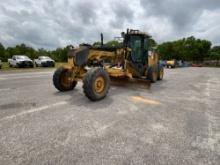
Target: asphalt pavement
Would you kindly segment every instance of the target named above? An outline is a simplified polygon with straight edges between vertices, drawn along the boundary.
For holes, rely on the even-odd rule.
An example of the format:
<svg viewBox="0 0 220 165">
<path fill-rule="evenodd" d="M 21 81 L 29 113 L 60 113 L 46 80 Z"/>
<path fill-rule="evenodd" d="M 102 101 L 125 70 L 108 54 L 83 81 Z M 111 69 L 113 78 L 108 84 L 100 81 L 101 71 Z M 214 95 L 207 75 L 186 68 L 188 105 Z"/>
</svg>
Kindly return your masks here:
<svg viewBox="0 0 220 165">
<path fill-rule="evenodd" d="M 0 72 L 0 164 L 4 165 L 57 164 L 151 164 L 157 165 L 162 164 L 177 165 L 181 164 L 188 165 L 220 165 L 220 68 L 192 68 L 188 68 L 166 69 L 164 80 L 153 84 L 150 89 L 146 89 L 135 87 L 112 86 L 107 97 L 99 102 L 91 102 L 83 94 L 81 81 L 73 91 L 61 93 L 57 91 L 52 84 L 52 80 L 53 70 L 39 71 L 15 72 Z"/>
</svg>

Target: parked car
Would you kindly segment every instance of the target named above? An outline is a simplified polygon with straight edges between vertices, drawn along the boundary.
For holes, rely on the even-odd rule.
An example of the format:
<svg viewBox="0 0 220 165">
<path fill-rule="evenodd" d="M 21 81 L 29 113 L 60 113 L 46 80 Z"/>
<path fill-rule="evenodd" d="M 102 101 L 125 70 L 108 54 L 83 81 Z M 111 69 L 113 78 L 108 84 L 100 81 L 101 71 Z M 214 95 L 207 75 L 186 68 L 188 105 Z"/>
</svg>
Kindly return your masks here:
<svg viewBox="0 0 220 165">
<path fill-rule="evenodd" d="M 35 65 L 36 67 L 40 66 L 45 67 L 54 67 L 55 65 L 55 61 L 49 57 L 47 56 L 39 56 L 38 58 L 34 60 Z"/>
<path fill-rule="evenodd" d="M 0 70 L 2 67 L 2 61 L 0 59 Z"/>
<path fill-rule="evenodd" d="M 12 59 L 8 59 L 9 68 L 10 67 L 32 67 L 30 68 L 34 67 L 33 62 L 30 58 L 24 55 L 16 55 L 12 56 Z"/>
<path fill-rule="evenodd" d="M 194 63 L 193 62 L 192 67 L 203 67 L 203 64 L 199 63 Z"/>
<path fill-rule="evenodd" d="M 178 65 L 176 60 L 174 59 L 172 60 L 170 60 L 166 61 L 166 64 L 167 68 L 176 68 Z"/>
</svg>

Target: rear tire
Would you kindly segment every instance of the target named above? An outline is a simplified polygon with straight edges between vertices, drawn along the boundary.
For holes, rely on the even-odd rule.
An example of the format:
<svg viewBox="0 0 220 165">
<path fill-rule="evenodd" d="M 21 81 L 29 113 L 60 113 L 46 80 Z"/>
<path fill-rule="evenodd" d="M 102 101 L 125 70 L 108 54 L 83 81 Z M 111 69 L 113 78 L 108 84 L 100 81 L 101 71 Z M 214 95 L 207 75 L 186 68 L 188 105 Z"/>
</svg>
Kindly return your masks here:
<svg viewBox="0 0 220 165">
<path fill-rule="evenodd" d="M 157 80 L 157 71 L 156 67 L 149 67 L 147 73 L 147 79 L 151 81 L 153 83 L 155 83 Z"/>
<path fill-rule="evenodd" d="M 102 99 L 107 95 L 110 85 L 110 81 L 108 73 L 103 69 L 98 67 L 94 68 L 93 68 L 88 71 L 83 80 L 83 89 L 86 96 L 92 101 L 97 101 Z"/>
<path fill-rule="evenodd" d="M 159 65 L 158 68 L 158 78 L 156 79 L 161 80 L 162 80 L 164 75 L 164 70 L 163 66 Z"/>
<path fill-rule="evenodd" d="M 77 81 L 70 82 L 66 81 L 68 78 L 68 70 L 62 67 L 58 68 L 54 73 L 53 78 L 53 83 L 56 89 L 58 89 L 58 90 L 63 92 L 65 91 L 69 91 L 74 89 L 77 84 Z"/>
</svg>

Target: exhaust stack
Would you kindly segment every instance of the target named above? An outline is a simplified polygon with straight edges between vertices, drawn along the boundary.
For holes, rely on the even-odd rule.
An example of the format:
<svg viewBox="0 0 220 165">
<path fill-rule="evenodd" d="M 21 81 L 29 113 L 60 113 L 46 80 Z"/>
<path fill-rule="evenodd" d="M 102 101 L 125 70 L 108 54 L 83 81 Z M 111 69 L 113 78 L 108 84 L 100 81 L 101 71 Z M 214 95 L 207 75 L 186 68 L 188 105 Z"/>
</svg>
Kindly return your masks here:
<svg viewBox="0 0 220 165">
<path fill-rule="evenodd" d="M 103 33 L 101 33 L 101 46 L 103 46 Z"/>
</svg>

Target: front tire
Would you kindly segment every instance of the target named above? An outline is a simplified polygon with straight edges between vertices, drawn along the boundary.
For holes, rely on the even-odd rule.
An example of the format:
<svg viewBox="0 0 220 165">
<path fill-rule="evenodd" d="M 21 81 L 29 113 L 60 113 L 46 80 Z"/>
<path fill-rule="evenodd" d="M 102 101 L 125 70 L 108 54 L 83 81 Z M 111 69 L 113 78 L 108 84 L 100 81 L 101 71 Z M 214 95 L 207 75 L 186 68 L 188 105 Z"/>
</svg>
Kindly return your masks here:
<svg viewBox="0 0 220 165">
<path fill-rule="evenodd" d="M 156 79 L 161 80 L 162 80 L 164 75 L 164 67 L 160 65 L 158 67 L 158 78 Z"/>
<path fill-rule="evenodd" d="M 148 68 L 147 77 L 147 79 L 151 81 L 153 83 L 155 83 L 157 80 L 157 71 L 156 67 L 151 66 L 151 67 Z"/>
<path fill-rule="evenodd" d="M 110 87 L 110 81 L 108 73 L 103 69 L 98 67 L 94 68 L 93 68 L 88 71 L 83 80 L 83 89 L 86 96 L 92 101 L 97 101 L 103 99 L 107 94 Z"/>
<path fill-rule="evenodd" d="M 17 63 L 16 66 L 16 68 L 20 68 L 25 66 L 22 66 Z"/>
<path fill-rule="evenodd" d="M 63 92 L 65 91 L 69 91 L 74 89 L 77 84 L 77 81 L 71 81 L 69 80 L 70 76 L 69 77 L 68 69 L 62 67 L 58 68 L 54 73 L 53 78 L 53 83 L 56 89 L 58 89 L 58 90 Z"/>
</svg>

